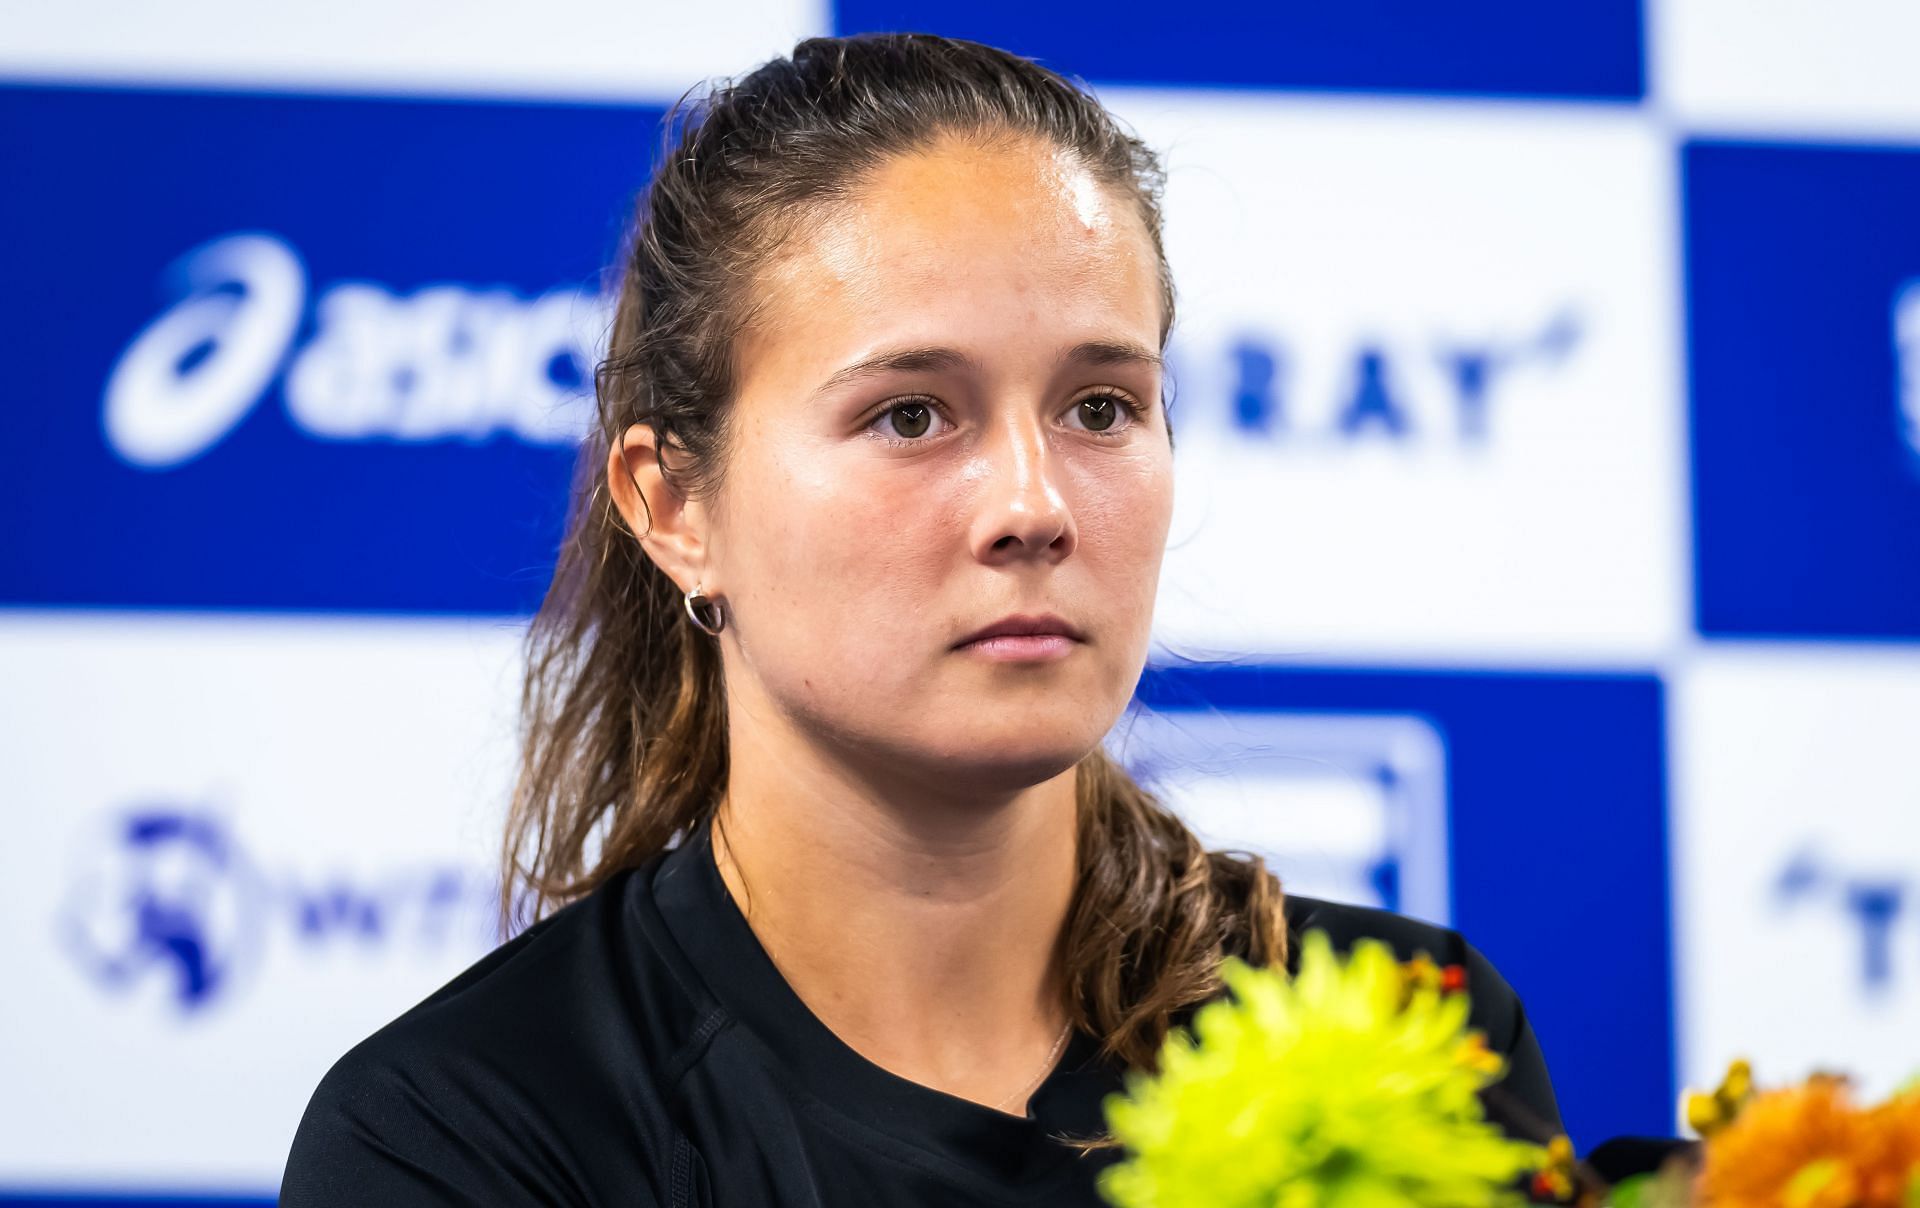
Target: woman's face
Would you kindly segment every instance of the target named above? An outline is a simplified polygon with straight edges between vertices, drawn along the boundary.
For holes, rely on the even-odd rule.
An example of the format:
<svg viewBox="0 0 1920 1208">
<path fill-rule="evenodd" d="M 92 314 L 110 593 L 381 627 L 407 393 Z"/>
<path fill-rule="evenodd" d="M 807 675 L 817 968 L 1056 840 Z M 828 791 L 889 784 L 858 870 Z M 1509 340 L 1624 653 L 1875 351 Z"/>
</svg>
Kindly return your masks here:
<svg viewBox="0 0 1920 1208">
<path fill-rule="evenodd" d="M 952 788 L 1013 789 L 1065 772 L 1098 743 L 1124 707 L 1143 666 L 1172 501 L 1171 446 L 1161 406 L 1160 295 L 1156 257 L 1135 205 L 1047 146 L 952 141 L 880 166 L 852 200 L 815 213 L 756 285 L 756 309 L 737 351 L 738 390 L 722 484 L 705 503 L 705 586 L 726 600 L 725 663 L 735 727 L 767 708 L 844 755 Z M 995 625 L 1014 632 L 974 641 Z"/>
</svg>

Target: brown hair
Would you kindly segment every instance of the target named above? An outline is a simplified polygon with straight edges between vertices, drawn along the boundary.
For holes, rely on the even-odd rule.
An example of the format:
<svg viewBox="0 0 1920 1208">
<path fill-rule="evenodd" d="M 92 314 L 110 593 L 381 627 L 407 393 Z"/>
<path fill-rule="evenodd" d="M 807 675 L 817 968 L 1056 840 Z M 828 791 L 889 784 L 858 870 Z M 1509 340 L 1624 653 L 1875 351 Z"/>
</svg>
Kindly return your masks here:
<svg viewBox="0 0 1920 1208">
<path fill-rule="evenodd" d="M 806 39 L 792 53 L 677 109 L 669 124 L 670 145 L 644 196 L 622 272 L 607 356 L 596 375 L 598 426 L 583 446 L 569 527 L 552 584 L 530 630 L 522 708 L 523 754 L 504 846 L 504 898 L 536 918 L 656 854 L 711 818 L 729 776 L 723 681 L 718 645 L 687 622 L 679 589 L 646 555 L 603 488 L 609 448 L 632 423 L 648 423 L 672 455 L 674 480 L 691 494 L 714 489 L 724 466 L 734 342 L 752 302 L 741 290 L 807 210 L 846 196 L 875 164 L 946 137 L 1040 139 L 1074 156 L 1098 178 L 1137 201 L 1160 262 L 1164 345 L 1174 306 L 1160 233 L 1161 168 L 1155 155 L 1080 87 L 1028 60 L 976 43 L 917 34 Z M 1177 1014 L 1219 992 L 1218 961 L 1229 951 L 1255 963 L 1283 965 L 1287 951 L 1280 885 L 1257 858 L 1207 851 L 1183 824 L 1097 748 L 1078 766 L 1078 880 L 1063 939 L 1070 1014 L 1113 1058 L 1148 1069 Z"/>
</svg>

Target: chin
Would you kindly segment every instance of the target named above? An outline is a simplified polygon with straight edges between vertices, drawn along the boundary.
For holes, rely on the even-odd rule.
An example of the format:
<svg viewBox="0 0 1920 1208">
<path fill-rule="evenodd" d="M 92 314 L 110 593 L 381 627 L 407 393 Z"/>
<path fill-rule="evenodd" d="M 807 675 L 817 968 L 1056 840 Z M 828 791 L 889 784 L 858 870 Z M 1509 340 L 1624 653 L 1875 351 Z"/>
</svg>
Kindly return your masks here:
<svg viewBox="0 0 1920 1208">
<path fill-rule="evenodd" d="M 990 796 L 1022 791 L 1068 773 L 1099 746 L 1125 707 L 1126 698 L 1082 683 L 1029 684 L 1017 691 L 984 690 L 976 683 L 920 682 L 897 694 L 882 693 L 834 703 L 859 706 L 848 710 L 798 709 L 804 728 L 829 742 L 880 782 L 892 781 L 915 792 Z"/>
<path fill-rule="evenodd" d="M 936 782 L 986 793 L 1014 792 L 1044 783 L 1069 771 L 1099 745 L 1101 734 L 1076 725 L 1068 733 L 1037 725 L 1024 727 L 995 727 L 983 732 L 943 736 L 945 741 L 922 756 Z"/>
</svg>

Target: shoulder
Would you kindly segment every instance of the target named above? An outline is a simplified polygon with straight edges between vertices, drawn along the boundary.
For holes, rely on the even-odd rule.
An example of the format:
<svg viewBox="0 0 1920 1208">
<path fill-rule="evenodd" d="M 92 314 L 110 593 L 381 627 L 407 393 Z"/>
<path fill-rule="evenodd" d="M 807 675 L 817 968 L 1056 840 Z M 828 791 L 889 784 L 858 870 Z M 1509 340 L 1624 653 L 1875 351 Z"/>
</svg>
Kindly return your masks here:
<svg viewBox="0 0 1920 1208">
<path fill-rule="evenodd" d="M 1291 940 L 1311 930 L 1325 931 L 1337 951 L 1346 952 L 1360 939 L 1373 939 L 1387 942 L 1401 960 L 1424 954 L 1441 963 L 1460 963 L 1468 944 L 1457 931 L 1390 911 L 1291 894 L 1285 898 L 1285 916 Z"/>
<path fill-rule="evenodd" d="M 1403 962 L 1423 955 L 1440 965 L 1461 965 L 1467 976 L 1467 986 L 1476 1006 L 1476 1018 L 1503 1025 L 1489 1030 L 1490 1043 L 1509 1034 L 1520 1005 L 1517 993 L 1491 962 L 1458 931 L 1391 911 L 1289 894 L 1284 905 L 1289 938 L 1289 971 L 1297 971 L 1301 937 L 1310 930 L 1325 932 L 1336 951 L 1345 953 L 1362 940 L 1384 941 Z"/>
<path fill-rule="evenodd" d="M 1337 951 L 1349 952 L 1355 943 L 1368 939 L 1386 942 L 1401 961 L 1424 955 L 1442 965 L 1459 965 L 1463 970 L 1471 1007 L 1469 1025 L 1485 1034 L 1489 1048 L 1505 1057 L 1508 1073 L 1489 1103 L 1490 1112 L 1516 1133 L 1531 1136 L 1541 1131 L 1559 1131 L 1561 1122 L 1544 1057 L 1519 993 L 1494 964 L 1459 931 L 1386 910 L 1289 895 L 1284 906 L 1289 935 L 1289 968 L 1297 969 L 1300 938 L 1308 931 L 1324 931 Z"/>
<path fill-rule="evenodd" d="M 1289 936 L 1289 971 L 1297 971 L 1301 937 L 1311 930 L 1325 932 L 1336 951 L 1347 952 L 1362 939 L 1386 942 L 1401 961 L 1424 955 L 1439 964 L 1461 966 L 1466 973 L 1467 990 L 1472 1000 L 1474 1025 L 1486 1032 L 1490 1046 L 1499 1051 L 1510 1051 L 1525 1015 L 1517 992 L 1493 964 L 1458 931 L 1390 911 L 1289 894 L 1284 905 Z"/>
<path fill-rule="evenodd" d="M 646 1109 L 656 1098 L 644 1072 L 666 1068 L 698 1008 L 655 954 L 629 902 L 639 870 L 621 875 L 494 950 L 446 985 L 347 1052 L 322 1078 L 296 1132 L 282 1190 L 284 1204 L 368 1202 L 573 1202 L 584 1198 L 583 1172 L 595 1163 L 580 1154 L 639 1154 L 664 1138 L 646 1135 L 664 1115 Z M 644 1186 L 647 1173 L 637 1167 L 621 1174 Z"/>
<path fill-rule="evenodd" d="M 352 1050 L 342 1062 L 347 1068 L 470 1062 L 478 1055 L 509 1064 L 537 1062 L 544 1069 L 569 1059 L 601 1058 L 605 1046 L 625 1044 L 645 1049 L 670 1042 L 697 1006 L 660 951 L 657 936 L 646 926 L 650 865 L 616 874 L 599 887 L 508 940 Z M 636 1015 L 657 1026 L 630 1030 Z"/>
</svg>

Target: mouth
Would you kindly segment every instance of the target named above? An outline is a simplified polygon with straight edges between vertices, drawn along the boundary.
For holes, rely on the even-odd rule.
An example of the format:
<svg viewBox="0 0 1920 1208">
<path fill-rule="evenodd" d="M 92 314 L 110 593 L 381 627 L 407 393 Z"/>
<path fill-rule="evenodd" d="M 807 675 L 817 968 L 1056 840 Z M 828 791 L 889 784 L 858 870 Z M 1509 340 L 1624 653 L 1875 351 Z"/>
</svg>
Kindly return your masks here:
<svg viewBox="0 0 1920 1208">
<path fill-rule="evenodd" d="M 954 650 L 986 658 L 992 661 L 1015 662 L 1036 662 L 1053 661 L 1065 657 L 1087 640 L 1082 632 L 1059 617 L 1049 614 L 1022 614 L 1006 617 L 972 633 L 955 644 Z"/>
</svg>

